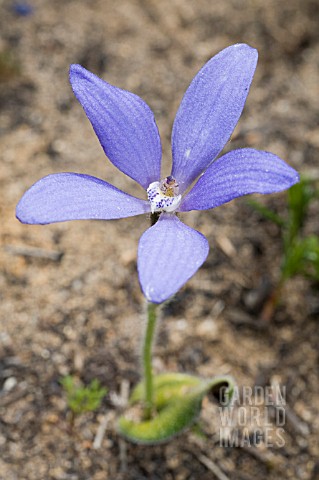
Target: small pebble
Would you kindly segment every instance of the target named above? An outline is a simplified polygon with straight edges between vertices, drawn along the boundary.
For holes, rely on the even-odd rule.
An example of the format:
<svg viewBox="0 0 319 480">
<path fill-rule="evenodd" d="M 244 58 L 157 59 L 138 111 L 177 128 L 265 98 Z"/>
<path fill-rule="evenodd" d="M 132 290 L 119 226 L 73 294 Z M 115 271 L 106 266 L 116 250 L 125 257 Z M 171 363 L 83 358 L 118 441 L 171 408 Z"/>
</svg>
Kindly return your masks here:
<svg viewBox="0 0 319 480">
<path fill-rule="evenodd" d="M 12 376 L 13 377 L 8 377 L 5 381 L 3 385 L 3 391 L 8 392 L 12 390 L 17 384 L 18 383 L 16 378 Z"/>
</svg>

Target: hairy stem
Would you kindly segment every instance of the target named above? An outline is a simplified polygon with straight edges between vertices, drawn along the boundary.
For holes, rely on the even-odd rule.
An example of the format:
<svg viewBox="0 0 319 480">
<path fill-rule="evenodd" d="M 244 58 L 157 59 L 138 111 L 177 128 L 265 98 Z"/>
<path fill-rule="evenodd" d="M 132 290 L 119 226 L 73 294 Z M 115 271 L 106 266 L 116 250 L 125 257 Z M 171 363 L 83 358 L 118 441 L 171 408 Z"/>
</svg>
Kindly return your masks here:
<svg viewBox="0 0 319 480">
<path fill-rule="evenodd" d="M 151 417 L 153 409 L 153 384 L 152 361 L 152 348 L 157 318 L 156 313 L 156 307 L 158 306 L 152 303 L 147 303 L 147 322 L 145 335 L 143 347 L 143 365 L 144 373 L 145 395 L 144 415 L 146 419 L 152 418 Z"/>
</svg>

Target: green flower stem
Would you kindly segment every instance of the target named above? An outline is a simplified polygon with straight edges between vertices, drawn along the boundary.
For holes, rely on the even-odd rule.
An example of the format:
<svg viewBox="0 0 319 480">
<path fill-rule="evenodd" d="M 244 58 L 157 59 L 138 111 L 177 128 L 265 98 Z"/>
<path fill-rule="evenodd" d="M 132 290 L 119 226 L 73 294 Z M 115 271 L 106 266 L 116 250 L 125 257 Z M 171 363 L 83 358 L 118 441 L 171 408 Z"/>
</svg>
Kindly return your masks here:
<svg viewBox="0 0 319 480">
<path fill-rule="evenodd" d="M 156 314 L 156 309 L 157 305 L 153 303 L 147 303 L 147 322 L 143 348 L 143 360 L 144 380 L 145 384 L 144 411 L 144 415 L 145 419 L 150 419 L 152 414 L 154 402 L 153 395 L 153 383 L 152 360 L 152 348 L 156 324 L 157 315 Z"/>
</svg>

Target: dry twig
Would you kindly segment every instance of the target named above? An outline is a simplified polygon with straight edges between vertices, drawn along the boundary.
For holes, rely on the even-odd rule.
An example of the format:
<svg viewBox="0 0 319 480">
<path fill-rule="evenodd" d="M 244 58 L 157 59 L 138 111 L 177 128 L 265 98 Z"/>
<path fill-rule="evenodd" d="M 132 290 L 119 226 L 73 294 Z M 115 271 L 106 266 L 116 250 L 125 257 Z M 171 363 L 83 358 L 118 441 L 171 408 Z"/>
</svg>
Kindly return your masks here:
<svg viewBox="0 0 319 480">
<path fill-rule="evenodd" d="M 198 460 L 210 470 L 215 476 L 218 480 L 229 480 L 229 479 L 219 467 L 216 463 L 215 463 L 208 457 L 204 455 L 200 455 L 199 457 L 198 455 Z"/>
<path fill-rule="evenodd" d="M 109 424 L 110 416 L 110 411 L 109 413 L 104 415 L 101 421 L 97 430 L 97 432 L 93 442 L 92 448 L 94 449 L 98 449 L 101 447 L 107 426 Z"/>
<path fill-rule="evenodd" d="M 63 252 L 55 251 L 51 251 L 35 247 L 20 246 L 10 245 L 6 245 L 5 250 L 9 253 L 13 255 L 17 255 L 27 257 L 31 257 L 35 258 L 51 260 L 52 261 L 59 262 L 62 258 L 64 254 Z"/>
</svg>

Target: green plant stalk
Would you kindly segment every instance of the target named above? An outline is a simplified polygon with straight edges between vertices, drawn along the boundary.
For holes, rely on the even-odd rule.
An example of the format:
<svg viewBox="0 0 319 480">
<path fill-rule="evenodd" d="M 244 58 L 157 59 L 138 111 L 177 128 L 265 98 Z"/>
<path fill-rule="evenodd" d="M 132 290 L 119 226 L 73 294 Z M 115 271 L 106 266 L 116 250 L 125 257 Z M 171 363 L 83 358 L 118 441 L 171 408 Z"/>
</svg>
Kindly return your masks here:
<svg viewBox="0 0 319 480">
<path fill-rule="evenodd" d="M 144 418 L 150 420 L 154 406 L 153 389 L 153 383 L 152 360 L 152 348 L 156 324 L 157 317 L 156 312 L 157 305 L 153 303 L 147 303 L 147 322 L 145 335 L 143 347 L 143 352 L 142 356 L 143 360 L 143 369 L 145 386 L 144 407 Z"/>
</svg>

